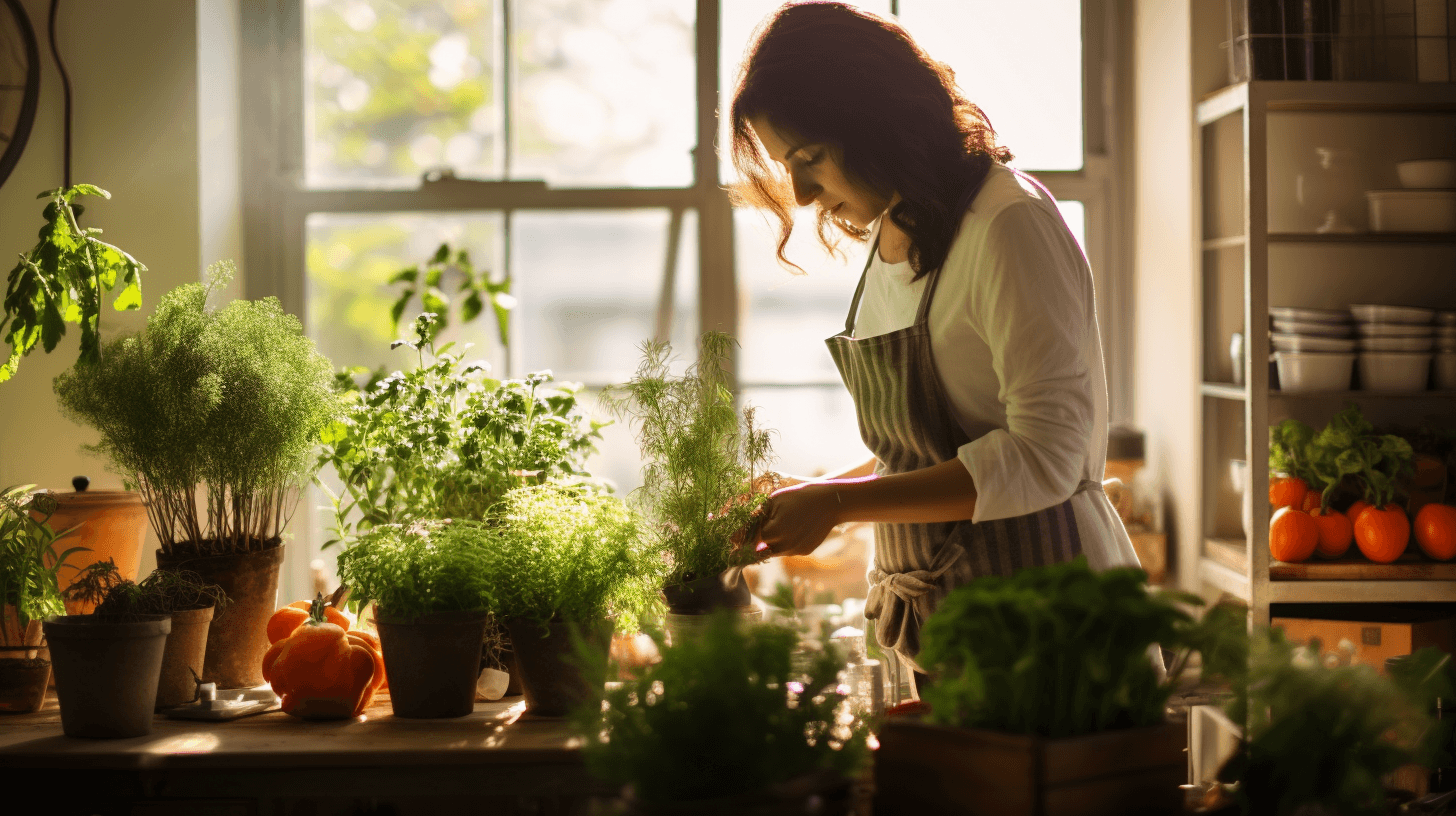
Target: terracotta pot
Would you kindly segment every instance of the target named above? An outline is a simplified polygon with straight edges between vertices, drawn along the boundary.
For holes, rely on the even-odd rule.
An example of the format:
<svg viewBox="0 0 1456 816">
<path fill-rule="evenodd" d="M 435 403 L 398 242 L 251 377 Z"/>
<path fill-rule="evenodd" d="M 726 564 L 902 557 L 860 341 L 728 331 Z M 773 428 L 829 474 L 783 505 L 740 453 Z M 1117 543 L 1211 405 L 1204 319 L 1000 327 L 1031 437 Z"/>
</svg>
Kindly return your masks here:
<svg viewBox="0 0 1456 816">
<path fill-rule="evenodd" d="M 167 638 L 160 673 L 156 704 L 157 709 L 181 705 L 192 701 L 196 695 L 196 677 L 203 675 L 208 634 L 214 614 L 213 606 L 199 609 L 177 611 L 171 615 L 171 629 Z"/>
<path fill-rule="evenodd" d="M 143 736 L 151 732 L 161 664 L 170 622 L 168 616 L 154 615 L 135 622 L 96 621 L 93 616 L 61 616 L 44 622 L 45 637 L 50 645 L 64 734 L 74 737 L 113 738 Z"/>
<path fill-rule="evenodd" d="M 389 681 L 391 704 L 394 716 L 408 718 L 444 718 L 465 716 L 473 712 L 480 669 L 481 650 L 487 623 L 485 611 L 441 612 L 410 619 L 392 616 L 383 610 L 376 613 L 376 622 Z"/>
<path fill-rule="evenodd" d="M 544 631 L 538 622 L 521 619 L 507 619 L 505 623 L 510 634 L 515 659 L 514 667 L 519 674 L 527 705 L 527 711 L 538 716 L 561 717 L 569 715 L 573 709 L 600 694 L 605 677 L 599 670 L 605 668 L 614 623 L 608 619 L 582 624 L 553 620 Z M 600 666 L 582 666 L 575 651 L 576 636 L 584 637 L 587 648 L 600 655 Z"/>
<path fill-rule="evenodd" d="M 75 527 L 74 531 L 58 539 L 52 546 L 53 555 L 58 556 L 67 549 L 83 547 L 90 551 L 74 552 L 58 572 L 58 582 L 62 590 L 70 585 L 79 571 L 94 562 L 113 559 L 122 578 L 137 581 L 148 524 L 146 508 L 139 493 L 116 490 L 83 490 L 73 492 L 50 492 L 59 505 L 47 524 L 57 533 Z M 66 601 L 67 613 L 75 615 L 91 613 L 94 604 Z M 72 481 L 79 487 L 85 484 L 83 476 Z"/>
<path fill-rule="evenodd" d="M 50 661 L 41 656 L 42 649 L 36 647 L 16 646 L 0 646 L 0 713 L 27 713 L 39 710 L 43 703 L 51 672 Z"/>
<path fill-rule="evenodd" d="M 168 570 L 190 570 L 197 573 L 205 582 L 220 585 L 232 603 L 212 619 L 208 632 L 206 651 L 202 676 L 204 681 L 216 683 L 220 689 L 262 686 L 261 660 L 270 646 L 266 630 L 267 621 L 277 609 L 277 586 L 285 549 L 281 543 L 262 550 L 235 555 L 209 556 L 170 555 L 159 550 L 157 554 L 158 568 Z"/>
</svg>

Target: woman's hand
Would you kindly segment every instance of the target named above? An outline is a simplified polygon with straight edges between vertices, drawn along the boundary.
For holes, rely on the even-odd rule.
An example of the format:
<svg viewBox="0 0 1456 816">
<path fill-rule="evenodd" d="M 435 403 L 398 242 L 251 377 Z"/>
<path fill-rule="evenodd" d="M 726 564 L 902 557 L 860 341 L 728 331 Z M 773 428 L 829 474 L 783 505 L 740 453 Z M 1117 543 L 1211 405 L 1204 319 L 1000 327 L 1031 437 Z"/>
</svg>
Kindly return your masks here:
<svg viewBox="0 0 1456 816">
<path fill-rule="evenodd" d="M 775 491 L 760 509 L 761 520 L 755 538 L 765 546 L 757 552 L 760 557 L 791 555 L 808 555 L 821 545 L 835 526 L 841 521 L 838 517 L 841 506 L 837 484 L 820 482 L 802 482 Z"/>
</svg>

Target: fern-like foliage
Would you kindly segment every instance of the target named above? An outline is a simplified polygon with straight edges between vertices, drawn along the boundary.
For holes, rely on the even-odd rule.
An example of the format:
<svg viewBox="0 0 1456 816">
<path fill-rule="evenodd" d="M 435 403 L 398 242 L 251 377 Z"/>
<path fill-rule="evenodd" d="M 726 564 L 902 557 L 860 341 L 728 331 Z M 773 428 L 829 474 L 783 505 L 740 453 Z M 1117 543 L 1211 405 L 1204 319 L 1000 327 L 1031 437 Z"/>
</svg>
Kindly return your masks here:
<svg viewBox="0 0 1456 816">
<path fill-rule="evenodd" d="M 101 441 L 89 449 L 109 460 L 112 468 L 145 497 L 151 524 L 168 554 L 227 554 L 275 547 L 289 521 L 300 491 L 315 471 L 314 446 L 321 431 L 338 417 L 342 404 L 334 389 L 332 367 L 304 334 L 300 321 L 283 311 L 274 297 L 258 301 L 237 300 L 215 310 L 207 307 L 208 297 L 234 274 L 231 262 L 210 266 L 208 284 L 187 284 L 168 292 L 141 332 L 109 342 L 100 362 L 74 368 L 55 379 L 55 390 L 69 418 L 100 431 Z"/>
<path fill-rule="evenodd" d="M 763 477 L 772 458 L 769 431 L 758 426 L 753 407 L 745 407 L 741 416 L 736 406 L 728 365 L 735 341 L 723 332 L 707 332 L 701 337 L 699 359 L 680 377 L 670 372 L 671 347 L 654 341 L 643 345 L 643 359 L 632 381 L 605 391 L 602 400 L 618 417 L 630 417 L 644 460 L 643 485 L 632 495 L 652 522 L 661 547 L 671 560 L 669 583 L 685 582 L 752 561 L 752 551 L 733 547 L 733 538 L 752 523 L 766 487 Z"/>
<path fill-rule="evenodd" d="M 356 610 L 372 602 L 385 615 L 408 618 L 439 612 L 487 610 L 498 587 L 491 582 L 491 531 L 483 522 L 471 520 L 439 520 L 377 526 L 363 533 L 353 545 L 338 555 L 339 578 L 351 588 L 349 605 Z"/>
</svg>

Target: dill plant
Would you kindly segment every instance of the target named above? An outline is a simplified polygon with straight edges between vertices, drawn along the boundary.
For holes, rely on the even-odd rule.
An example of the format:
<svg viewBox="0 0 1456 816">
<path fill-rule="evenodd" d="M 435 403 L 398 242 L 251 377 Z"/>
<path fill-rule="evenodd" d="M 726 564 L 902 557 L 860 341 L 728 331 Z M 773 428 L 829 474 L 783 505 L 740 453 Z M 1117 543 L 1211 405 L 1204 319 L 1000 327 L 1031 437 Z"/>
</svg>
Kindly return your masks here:
<svg viewBox="0 0 1456 816">
<path fill-rule="evenodd" d="M 751 550 L 734 548 L 733 538 L 751 524 L 773 480 L 765 470 L 771 459 L 770 432 L 758 426 L 752 406 L 737 410 L 728 363 L 736 341 L 723 332 L 708 332 L 701 335 L 699 359 L 680 377 L 669 372 L 671 346 L 651 341 L 643 346 L 643 359 L 631 382 L 605 390 L 602 401 L 619 417 L 630 417 L 644 459 L 643 484 L 633 495 L 653 524 L 662 549 L 670 557 L 669 583 L 684 583 L 753 561 Z"/>
<path fill-rule="evenodd" d="M 303 488 L 315 470 L 313 448 L 320 432 L 337 416 L 341 403 L 333 388 L 332 367 L 304 334 L 299 320 L 283 311 L 276 299 L 235 300 L 220 308 L 208 309 L 207 298 L 233 276 L 233 264 L 223 261 L 208 268 L 208 284 L 185 284 L 166 294 L 142 331 L 109 342 L 99 362 L 74 367 L 54 381 L 60 404 L 71 419 L 100 431 L 101 441 L 88 449 L 108 459 L 113 469 L 145 498 L 150 520 L 165 553 L 181 555 L 222 555 L 277 547 Z"/>
<path fill-rule="evenodd" d="M 354 545 L 340 553 L 337 560 L 340 579 L 350 587 L 349 605 L 356 610 L 372 602 L 385 615 L 410 619 L 437 612 L 476 611 L 488 609 L 496 587 L 489 580 L 492 555 L 489 547 L 491 531 L 484 523 L 472 520 L 437 520 L 376 526 L 361 535 Z"/>
<path fill-rule="evenodd" d="M 618 629 L 632 632 L 641 621 L 656 611 L 661 558 L 646 539 L 644 526 L 638 514 L 618 498 L 591 489 L 557 485 L 526 486 L 510 491 L 491 515 L 488 583 L 493 587 L 491 610 L 496 617 L 526 619 L 546 628 L 553 619 L 583 624 L 615 615 Z"/>
<path fill-rule="evenodd" d="M 805 676 L 793 666 L 797 634 L 775 626 L 742 626 L 730 612 L 715 612 L 703 636 L 663 649 L 661 661 L 605 693 L 606 704 L 583 707 L 574 718 L 586 741 L 583 755 L 590 773 L 617 785 L 633 785 L 636 797 L 649 802 L 708 800 L 755 792 L 814 773 L 853 776 L 869 759 L 864 722 L 841 717 L 845 698 L 839 693 L 837 675 L 842 665 L 829 653 L 819 652 Z"/>
</svg>

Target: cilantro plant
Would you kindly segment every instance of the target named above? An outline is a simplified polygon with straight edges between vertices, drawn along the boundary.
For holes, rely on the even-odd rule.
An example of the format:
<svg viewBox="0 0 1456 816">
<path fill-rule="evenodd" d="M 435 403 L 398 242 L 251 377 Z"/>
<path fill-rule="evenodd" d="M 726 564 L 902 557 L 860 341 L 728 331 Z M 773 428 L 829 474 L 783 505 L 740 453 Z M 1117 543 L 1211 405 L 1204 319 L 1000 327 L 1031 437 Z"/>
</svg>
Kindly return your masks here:
<svg viewBox="0 0 1456 816">
<path fill-rule="evenodd" d="M 553 382 L 549 372 L 536 372 L 522 379 L 501 381 L 490 378 L 484 362 L 468 362 L 448 344 L 436 350 L 433 343 L 436 315 L 425 312 L 414 321 L 414 338 L 395 342 L 395 347 L 408 347 L 418 354 L 418 367 L 374 379 L 361 388 L 347 388 L 350 404 L 344 416 L 323 429 L 318 464 L 333 466 L 343 490 L 332 497 L 336 536 L 324 546 L 351 539 L 375 526 L 424 519 L 482 519 L 510 488 L 556 480 L 586 480 L 584 465 L 604 424 L 585 417 L 578 404 L 579 385 Z"/>
<path fill-rule="evenodd" d="M 304 334 L 300 320 L 284 312 L 276 299 L 236 300 L 214 310 L 207 307 L 208 297 L 233 274 L 230 262 L 210 267 L 208 284 L 185 284 L 166 294 L 142 331 L 110 341 L 98 363 L 75 367 L 55 380 L 55 391 L 67 416 L 100 432 L 100 442 L 88 449 L 108 459 L 113 469 L 144 496 L 153 529 L 167 554 L 216 555 L 254 551 L 277 546 L 296 506 L 299 493 L 315 469 L 314 446 L 319 435 L 338 415 L 342 404 L 334 390 L 331 364 Z"/>
<path fill-rule="evenodd" d="M 491 610 L 496 617 L 527 619 L 545 627 L 553 619 L 575 622 L 593 622 L 614 614 L 619 631 L 635 631 L 640 621 L 655 612 L 661 560 L 646 539 L 642 519 L 620 499 L 586 488 L 550 484 L 521 487 L 510 491 L 492 513 L 489 537 L 489 582 L 494 588 Z"/>
<path fill-rule="evenodd" d="M 633 495 L 653 524 L 662 549 L 672 561 L 668 583 L 681 583 L 717 574 L 730 567 L 752 562 L 752 552 L 734 546 L 733 538 L 753 522 L 754 515 L 775 481 L 765 470 L 772 456 L 768 431 L 757 426 L 753 407 L 737 411 L 727 364 L 735 342 L 727 333 L 707 332 L 701 338 L 699 360 L 680 377 L 669 372 L 670 346 L 662 343 L 645 344 L 643 360 L 631 382 L 606 390 L 602 399 L 616 415 L 630 417 L 644 459 L 643 484 Z"/>
<path fill-rule="evenodd" d="M 82 184 L 41 193 L 37 198 L 50 198 L 43 213 L 46 222 L 39 232 L 39 243 L 28 253 L 23 255 L 9 275 L 0 334 L 11 347 L 8 359 L 0 367 L 0 383 L 11 378 L 19 368 L 20 360 L 39 344 L 49 354 L 64 336 L 67 322 L 81 326 L 80 357 L 82 363 L 95 363 L 100 355 L 100 321 L 102 296 L 121 286 L 112 306 L 118 311 L 133 310 L 141 306 L 140 274 L 147 268 L 123 250 L 96 238 L 103 230 L 94 227 L 80 228 L 77 218 L 84 207 L 71 201 L 78 196 L 97 196 L 110 199 L 110 193 L 93 185 Z"/>
<path fill-rule="evenodd" d="M 500 342 L 503 348 L 509 349 L 509 319 L 516 302 L 510 291 L 510 280 L 492 281 L 488 270 L 475 270 L 467 251 L 463 249 L 453 252 L 447 243 L 442 243 L 425 266 L 411 266 L 395 274 L 388 282 L 402 286 L 402 291 L 391 309 L 391 316 L 397 330 L 411 301 L 418 298 L 423 312 L 436 314 L 436 329 L 441 332 L 448 326 L 451 297 L 446 291 L 448 277 L 450 284 L 455 284 L 456 298 L 460 298 L 460 323 L 469 323 L 479 317 L 488 301 L 495 315 Z"/>
<path fill-rule="evenodd" d="M 930 706 L 933 723 L 1058 738 L 1116 729 L 1153 726 L 1163 722 L 1165 704 L 1192 651 L 1202 653 L 1204 676 L 1234 674 L 1246 654 L 1243 610 L 1217 606 L 1197 622 L 1178 605 L 1202 605 L 1197 595 L 1149 591 L 1141 569 L 1112 569 L 1095 574 L 1081 556 L 1072 562 L 1021 570 L 1011 577 L 985 576 L 952 591 L 924 624 L 919 662 L 937 678 L 922 697 Z M 1179 653 L 1164 679 L 1159 678 L 1148 653 L 1155 643 Z"/>
<path fill-rule="evenodd" d="M 14 608 L 19 631 L 11 631 L 6 621 L 0 620 L 0 645 L 11 646 L 26 645 L 26 631 L 30 623 L 52 615 L 64 614 L 63 598 L 58 582 L 58 571 L 70 556 L 86 548 L 74 547 L 57 554 L 52 551 L 52 543 L 69 529 L 58 534 L 47 525 L 56 508 L 56 500 L 46 493 L 33 493 L 35 485 L 18 485 L 0 491 L 0 607 Z M 10 642 L 17 634 L 19 642 Z"/>
<path fill-rule="evenodd" d="M 718 612 L 703 635 L 663 649 L 661 661 L 607 692 L 605 707 L 594 701 L 574 717 L 586 741 L 583 755 L 590 773 L 613 784 L 634 786 L 635 795 L 646 803 L 707 800 L 758 791 L 812 774 L 852 776 L 869 760 L 865 723 L 848 718 L 836 675 L 843 667 L 831 654 L 819 652 L 805 676 L 792 667 L 797 636 L 790 630 L 769 626 L 741 626 L 730 612 Z"/>
<path fill-rule="evenodd" d="M 1413 449 L 1408 441 L 1398 436 L 1378 433 L 1354 404 L 1350 404 L 1333 417 L 1326 427 L 1317 433 L 1309 426 L 1297 420 L 1287 419 L 1270 428 L 1269 465 L 1271 471 L 1285 472 L 1303 479 L 1311 488 L 1320 490 L 1322 507 L 1328 507 L 1336 490 L 1349 480 L 1357 484 L 1363 497 L 1376 506 L 1384 506 L 1394 498 L 1401 478 L 1409 475 L 1413 468 Z"/>
</svg>

